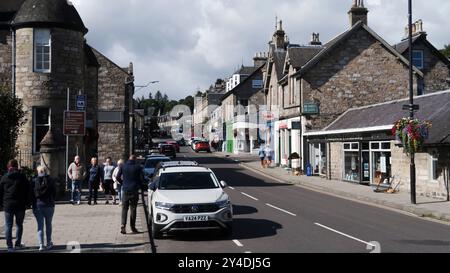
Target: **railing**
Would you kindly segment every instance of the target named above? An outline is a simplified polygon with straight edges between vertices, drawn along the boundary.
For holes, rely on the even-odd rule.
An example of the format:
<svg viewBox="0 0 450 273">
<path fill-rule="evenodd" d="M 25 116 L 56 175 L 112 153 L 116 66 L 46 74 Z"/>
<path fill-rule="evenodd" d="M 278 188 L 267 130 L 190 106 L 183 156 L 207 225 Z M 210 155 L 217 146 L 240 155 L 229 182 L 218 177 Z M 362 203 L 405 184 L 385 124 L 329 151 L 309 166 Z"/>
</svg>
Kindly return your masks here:
<svg viewBox="0 0 450 273">
<path fill-rule="evenodd" d="M 33 152 L 28 152 L 20 150 L 17 153 L 17 158 L 16 158 L 18 162 L 20 167 L 26 167 L 31 169 L 35 169 L 37 164 L 37 163 L 32 153 Z"/>
</svg>

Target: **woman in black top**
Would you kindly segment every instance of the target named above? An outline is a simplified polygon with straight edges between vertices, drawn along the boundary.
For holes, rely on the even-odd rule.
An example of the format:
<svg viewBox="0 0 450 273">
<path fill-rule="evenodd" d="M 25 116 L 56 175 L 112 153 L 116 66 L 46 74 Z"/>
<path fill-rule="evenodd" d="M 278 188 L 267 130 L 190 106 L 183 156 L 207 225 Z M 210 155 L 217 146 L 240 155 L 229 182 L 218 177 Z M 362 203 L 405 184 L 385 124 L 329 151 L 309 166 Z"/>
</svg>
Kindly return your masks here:
<svg viewBox="0 0 450 273">
<path fill-rule="evenodd" d="M 49 250 L 53 247 L 52 236 L 52 221 L 55 209 L 56 188 L 54 182 L 47 173 L 45 167 L 39 166 L 37 169 L 38 175 L 31 184 L 31 189 L 32 203 L 33 213 L 35 217 L 37 222 L 38 230 L 39 251 Z M 46 248 L 44 246 L 44 224 L 45 222 L 46 236 Z"/>
</svg>

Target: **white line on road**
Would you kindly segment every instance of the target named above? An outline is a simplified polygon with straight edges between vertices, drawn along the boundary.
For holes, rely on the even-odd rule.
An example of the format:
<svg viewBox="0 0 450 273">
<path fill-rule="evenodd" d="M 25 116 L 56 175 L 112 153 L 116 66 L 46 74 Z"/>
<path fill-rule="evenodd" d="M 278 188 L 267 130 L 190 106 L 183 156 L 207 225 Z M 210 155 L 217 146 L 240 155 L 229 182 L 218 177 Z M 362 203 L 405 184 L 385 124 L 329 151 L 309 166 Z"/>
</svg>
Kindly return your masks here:
<svg viewBox="0 0 450 273">
<path fill-rule="evenodd" d="M 240 193 L 256 201 L 258 201 L 258 199 L 250 195 L 243 192 Z"/>
<path fill-rule="evenodd" d="M 230 186 L 227 187 L 233 190 L 235 190 L 235 188 Z"/>
<path fill-rule="evenodd" d="M 273 208 L 288 214 L 293 216 L 297 216 L 297 215 L 288 211 L 272 205 L 267 203 L 266 205 Z"/>
<path fill-rule="evenodd" d="M 243 244 L 241 243 L 237 240 L 233 240 L 234 243 L 239 247 L 243 247 Z"/>
<path fill-rule="evenodd" d="M 368 245 L 375 247 L 377 247 L 376 246 L 370 243 L 357 238 L 344 233 L 331 228 L 321 224 L 317 223 L 314 224 L 323 228 L 336 233 L 342 235 L 346 237 L 362 243 Z"/>
</svg>

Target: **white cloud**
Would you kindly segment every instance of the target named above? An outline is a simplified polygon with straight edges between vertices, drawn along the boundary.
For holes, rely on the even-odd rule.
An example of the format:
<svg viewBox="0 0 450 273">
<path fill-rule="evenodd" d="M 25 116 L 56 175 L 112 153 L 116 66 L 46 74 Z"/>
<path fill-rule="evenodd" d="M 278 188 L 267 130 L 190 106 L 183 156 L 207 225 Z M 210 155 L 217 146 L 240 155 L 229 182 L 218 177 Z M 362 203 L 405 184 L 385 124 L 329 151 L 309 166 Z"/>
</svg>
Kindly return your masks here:
<svg viewBox="0 0 450 273">
<path fill-rule="evenodd" d="M 347 12 L 351 6 L 352 0 L 207 0 L 127 0 L 72 0 L 89 30 L 87 37 L 89 43 L 122 66 L 127 66 L 130 61 L 134 62 L 137 86 L 158 79 L 161 83 L 141 92 L 142 94 L 159 89 L 170 97 L 178 99 L 195 92 L 198 87 L 205 89 L 218 78 L 228 76 L 244 60 L 244 64 L 251 64 L 255 52 L 267 51 L 267 42 L 271 39 L 275 26 L 275 16 L 283 20 L 284 27 L 292 43 L 308 44 L 311 32 L 320 32 L 322 42 L 326 42 L 349 27 Z M 398 42 L 403 36 L 404 28 L 407 23 L 407 0 L 368 0 L 364 3 L 369 9 L 369 26 L 390 43 Z M 450 42 L 445 26 L 450 25 L 450 1 L 440 0 L 414 1 L 414 19 L 423 19 L 429 40 L 439 48 Z"/>
</svg>

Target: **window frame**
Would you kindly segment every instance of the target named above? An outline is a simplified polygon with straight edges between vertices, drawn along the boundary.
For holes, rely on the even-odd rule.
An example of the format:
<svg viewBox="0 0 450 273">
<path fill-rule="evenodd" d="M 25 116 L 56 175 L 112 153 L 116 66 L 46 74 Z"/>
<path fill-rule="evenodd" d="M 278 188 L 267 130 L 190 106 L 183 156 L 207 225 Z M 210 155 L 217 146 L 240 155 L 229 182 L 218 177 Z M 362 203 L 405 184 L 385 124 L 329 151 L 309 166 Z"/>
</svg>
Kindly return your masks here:
<svg viewBox="0 0 450 273">
<path fill-rule="evenodd" d="M 424 69 L 424 51 L 422 50 L 413 50 L 413 54 L 412 61 L 414 65 L 415 66 L 419 69 L 421 70 Z M 414 53 L 415 55 L 416 53 L 420 53 L 421 57 L 420 56 L 420 62 L 421 62 L 420 66 L 416 65 L 415 62 L 415 61 L 419 60 L 419 59 L 414 57 Z"/>
<path fill-rule="evenodd" d="M 429 176 L 429 180 L 433 182 L 438 182 L 439 178 L 440 177 L 435 174 L 437 174 L 438 169 L 439 165 L 439 158 L 438 151 L 434 149 L 429 152 L 429 157 L 428 155 L 429 161 L 428 168 Z M 434 165 L 432 164 L 436 163 L 436 168 L 434 171 Z M 436 177 L 437 178 L 433 177 L 436 175 Z"/>
<path fill-rule="evenodd" d="M 36 139 L 37 127 L 48 127 L 48 130 L 50 130 L 51 126 L 51 114 L 52 112 L 50 107 L 45 107 L 35 106 L 37 107 L 33 107 L 33 119 L 32 138 L 32 150 L 33 154 L 37 154 L 40 153 L 40 149 L 38 150 L 37 151 L 38 144 Z M 48 109 L 48 123 L 46 124 L 37 124 L 36 119 L 36 111 L 39 109 Z"/>
<path fill-rule="evenodd" d="M 33 71 L 39 73 L 51 73 L 52 67 L 52 35 L 50 29 L 42 28 L 37 28 L 33 30 Z M 43 48 L 47 47 L 49 48 L 48 57 L 48 65 L 49 65 L 48 69 L 42 68 L 37 68 L 38 60 L 41 55 L 40 54 L 44 55 L 45 53 L 44 52 L 38 53 L 37 51 L 39 46 L 43 47 Z M 40 31 L 44 31 L 48 32 L 48 36 L 49 38 L 48 43 L 47 45 L 41 44 L 43 45 L 38 44 L 38 39 L 37 41 L 38 35 L 36 34 Z M 42 57 L 43 63 L 42 61 L 42 66 L 44 63 L 44 57 Z M 39 53 L 39 57 L 38 56 Z"/>
</svg>

